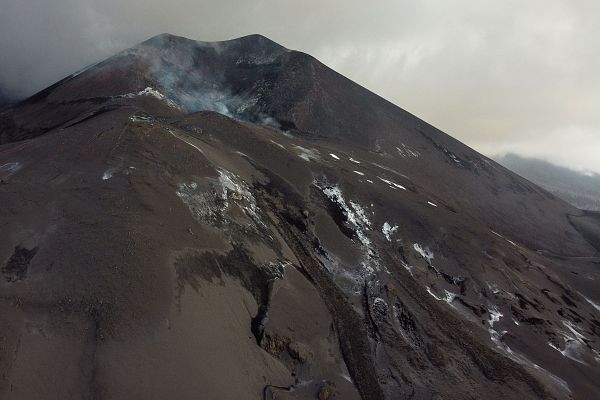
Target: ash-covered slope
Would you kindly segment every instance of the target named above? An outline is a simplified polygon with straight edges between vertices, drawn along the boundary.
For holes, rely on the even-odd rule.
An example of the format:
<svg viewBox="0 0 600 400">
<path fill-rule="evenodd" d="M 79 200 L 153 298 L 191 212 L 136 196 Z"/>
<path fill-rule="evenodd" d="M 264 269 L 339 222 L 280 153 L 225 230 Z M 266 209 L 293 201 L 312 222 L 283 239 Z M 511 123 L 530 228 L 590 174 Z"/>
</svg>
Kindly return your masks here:
<svg viewBox="0 0 600 400">
<path fill-rule="evenodd" d="M 595 215 L 584 214 L 413 116 L 350 81 L 305 54 L 288 50 L 259 35 L 209 44 L 163 34 L 67 78 L 0 114 L 0 221 L 2 225 L 0 300 L 0 391 L 2 398 L 145 399 L 184 398 L 329 399 L 592 398 L 597 394 L 600 362 L 599 225 Z"/>
</svg>

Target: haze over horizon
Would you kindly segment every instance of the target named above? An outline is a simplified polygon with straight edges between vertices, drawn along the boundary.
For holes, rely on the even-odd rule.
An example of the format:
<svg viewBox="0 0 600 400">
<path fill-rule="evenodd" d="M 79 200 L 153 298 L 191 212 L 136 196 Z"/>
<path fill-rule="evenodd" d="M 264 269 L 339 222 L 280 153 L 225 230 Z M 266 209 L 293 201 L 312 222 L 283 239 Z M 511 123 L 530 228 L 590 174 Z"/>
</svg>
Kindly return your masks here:
<svg viewBox="0 0 600 400">
<path fill-rule="evenodd" d="M 173 5 L 158 1 L 88 1 L 62 0 L 47 2 L 36 0 L 11 1 L 0 0 L 0 51 L 4 58 L 0 70 L 0 88 L 17 97 L 30 95 L 81 68 L 162 32 L 208 41 L 229 39 L 257 32 L 289 48 L 307 52 L 342 74 L 489 156 L 512 152 L 523 156 L 539 158 L 578 170 L 600 171 L 600 112 L 600 79 L 598 75 L 600 26 L 595 23 L 595 16 L 600 15 L 600 4 L 592 1 L 532 1 L 527 3 L 460 0 L 451 4 L 439 1 L 382 2 L 376 7 L 359 6 L 357 2 L 293 3 L 269 1 L 242 4 L 232 1 L 180 1 Z"/>
</svg>

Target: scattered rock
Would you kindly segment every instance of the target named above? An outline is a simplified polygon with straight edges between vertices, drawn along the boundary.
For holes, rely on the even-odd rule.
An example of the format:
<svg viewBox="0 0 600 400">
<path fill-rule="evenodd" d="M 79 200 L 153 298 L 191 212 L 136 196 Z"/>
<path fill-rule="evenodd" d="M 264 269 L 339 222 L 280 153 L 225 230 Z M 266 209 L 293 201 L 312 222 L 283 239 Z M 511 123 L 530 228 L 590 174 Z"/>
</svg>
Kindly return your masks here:
<svg viewBox="0 0 600 400">
<path fill-rule="evenodd" d="M 327 383 L 325 385 L 321 387 L 318 393 L 318 400 L 325 400 L 332 399 L 333 391 L 331 386 Z"/>
<path fill-rule="evenodd" d="M 312 352 L 309 346 L 305 344 L 294 341 L 288 344 L 287 349 L 290 356 L 295 359 L 301 363 L 305 363 L 312 358 Z"/>
<path fill-rule="evenodd" d="M 233 200 L 240 201 L 244 199 L 243 195 L 239 193 L 235 192 L 234 192 L 230 194 L 230 196 Z"/>
<path fill-rule="evenodd" d="M 290 338 L 274 334 L 265 333 L 264 337 L 262 341 L 261 345 L 266 351 L 275 356 L 279 356 L 288 346 L 290 342 Z"/>
</svg>

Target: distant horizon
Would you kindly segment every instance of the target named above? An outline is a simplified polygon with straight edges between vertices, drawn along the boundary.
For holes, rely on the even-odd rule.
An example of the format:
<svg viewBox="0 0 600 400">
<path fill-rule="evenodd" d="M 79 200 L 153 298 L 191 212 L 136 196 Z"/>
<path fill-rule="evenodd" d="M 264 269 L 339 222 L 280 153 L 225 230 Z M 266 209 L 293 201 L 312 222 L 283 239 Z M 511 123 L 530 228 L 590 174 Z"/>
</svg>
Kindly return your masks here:
<svg viewBox="0 0 600 400">
<path fill-rule="evenodd" d="M 541 187 L 567 202 L 580 209 L 589 211 L 600 212 L 600 175 L 593 172 L 579 171 L 558 165 L 542 159 L 522 157 L 513 153 L 494 158 L 494 160 L 506 168 Z"/>
<path fill-rule="evenodd" d="M 507 152 L 503 153 L 499 153 L 488 157 L 497 162 L 500 159 L 512 156 L 513 157 L 517 157 L 523 160 L 541 162 L 546 163 L 554 167 L 561 168 L 577 173 L 583 176 L 594 177 L 600 177 L 600 173 L 594 171 L 582 169 L 578 169 L 563 165 L 558 164 L 549 160 L 543 158 L 532 156 L 526 156 L 513 152 Z"/>
</svg>

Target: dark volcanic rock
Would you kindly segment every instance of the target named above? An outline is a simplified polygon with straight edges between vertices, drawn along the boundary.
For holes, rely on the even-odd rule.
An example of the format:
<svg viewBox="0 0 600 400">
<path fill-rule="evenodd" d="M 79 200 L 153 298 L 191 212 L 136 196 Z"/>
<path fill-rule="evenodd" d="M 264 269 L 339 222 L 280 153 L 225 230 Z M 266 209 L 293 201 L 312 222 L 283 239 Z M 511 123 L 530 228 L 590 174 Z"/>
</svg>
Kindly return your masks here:
<svg viewBox="0 0 600 400">
<path fill-rule="evenodd" d="M 259 35 L 218 43 L 199 42 L 162 34 L 61 81 L 26 100 L 0 112 L 0 259 L 3 263 L 0 288 L 0 398 L 12 399 L 60 398 L 65 399 L 263 398 L 330 399 L 595 398 L 600 378 L 599 222 L 596 214 L 579 211 L 424 122 L 327 68 L 309 55 L 286 49 Z"/>
<path fill-rule="evenodd" d="M 2 269 L 6 279 L 8 282 L 12 282 L 23 279 L 26 276 L 28 268 L 32 259 L 38 251 L 37 247 L 30 250 L 19 246 L 16 246 L 14 252 L 6 264 Z"/>
</svg>

